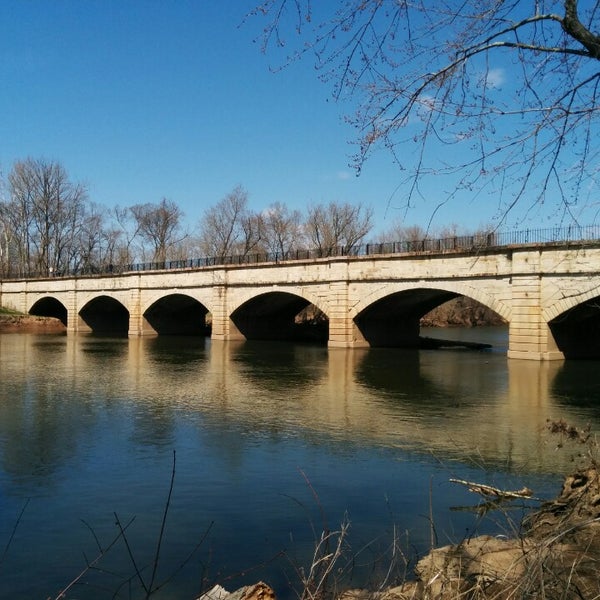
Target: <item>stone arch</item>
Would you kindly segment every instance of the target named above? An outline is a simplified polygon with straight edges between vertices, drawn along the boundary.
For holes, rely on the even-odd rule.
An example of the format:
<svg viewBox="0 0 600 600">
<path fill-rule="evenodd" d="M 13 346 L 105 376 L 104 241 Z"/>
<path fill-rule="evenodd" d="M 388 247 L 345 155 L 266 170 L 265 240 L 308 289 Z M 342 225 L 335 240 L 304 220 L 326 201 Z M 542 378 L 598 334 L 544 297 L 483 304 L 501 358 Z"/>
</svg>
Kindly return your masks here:
<svg viewBox="0 0 600 600">
<path fill-rule="evenodd" d="M 28 311 L 29 314 L 37 316 L 53 317 L 59 319 L 65 327 L 68 325 L 68 311 L 65 305 L 58 299 L 52 296 L 45 296 L 36 300 L 31 306 Z"/>
<path fill-rule="evenodd" d="M 175 294 L 179 294 L 187 296 L 193 299 L 205 307 L 207 311 L 211 313 L 215 310 L 213 298 L 213 288 L 199 288 L 189 289 L 169 288 L 153 291 L 149 293 L 144 290 L 142 298 L 141 309 L 142 314 L 146 312 L 153 304 Z"/>
<path fill-rule="evenodd" d="M 79 311 L 78 316 L 79 320 L 77 330 L 81 332 L 89 332 L 116 335 L 127 335 L 129 327 L 129 311 L 125 305 L 114 295 L 104 294 L 96 294 L 83 304 Z"/>
<path fill-rule="evenodd" d="M 458 282 L 454 284 L 421 281 L 408 283 L 394 282 L 373 288 L 368 292 L 361 295 L 357 303 L 351 307 L 350 316 L 354 319 L 367 308 L 374 303 L 390 295 L 420 289 L 436 290 L 450 294 L 454 296 L 465 296 L 473 299 L 495 312 L 509 323 L 511 319 L 511 307 L 491 293 L 463 282 Z M 508 288 L 506 294 L 510 294 Z M 485 280 L 482 285 L 486 285 Z"/>
<path fill-rule="evenodd" d="M 312 304 L 329 317 L 330 308 L 327 299 L 327 292 L 321 295 L 303 288 L 297 287 L 275 286 L 269 286 L 261 288 L 251 288 L 237 289 L 233 295 L 229 297 L 228 309 L 230 315 L 237 310 L 243 305 L 257 297 L 268 293 L 279 292 L 302 297 L 308 304 Z"/>
<path fill-rule="evenodd" d="M 541 312 L 546 322 L 559 351 L 561 351 L 566 359 L 575 359 L 600 358 L 600 285 L 591 285 L 588 289 L 577 294 L 562 298 Z"/>
<path fill-rule="evenodd" d="M 143 310 L 144 327 L 148 327 L 160 335 L 186 335 L 205 336 L 210 335 L 210 328 L 206 318 L 209 311 L 205 305 L 192 295 L 178 292 L 170 292 L 159 296 Z"/>
<path fill-rule="evenodd" d="M 542 316 L 545 321 L 549 322 L 570 310 L 591 300 L 600 296 L 600 285 L 595 281 L 589 282 L 587 286 L 582 284 L 585 282 L 577 281 L 576 284 L 577 292 L 566 295 L 563 290 L 559 287 L 560 282 L 557 282 L 557 290 L 553 301 L 542 307 Z M 569 286 L 574 285 L 572 281 Z"/>
<path fill-rule="evenodd" d="M 329 333 L 329 326 L 327 314 L 319 306 L 297 290 L 293 291 L 288 288 L 272 288 L 265 290 L 256 290 L 241 301 L 239 297 L 237 305 L 231 312 L 229 316 L 232 326 L 240 336 L 246 339 L 263 340 L 286 340 L 327 342 Z M 317 307 L 327 318 L 315 323 L 299 323 L 296 318 L 303 310 L 312 304 Z"/>
<path fill-rule="evenodd" d="M 371 346 L 418 347 L 423 343 L 420 337 L 420 321 L 423 316 L 438 306 L 448 301 L 461 296 L 467 296 L 494 310 L 489 304 L 509 315 L 507 307 L 500 306 L 486 293 L 482 294 L 476 289 L 465 285 L 454 286 L 419 283 L 407 285 L 389 285 L 374 291 L 354 307 L 356 313 L 352 320 L 363 339 Z"/>
<path fill-rule="evenodd" d="M 79 312 L 86 306 L 98 298 L 109 298 L 114 300 L 123 306 L 126 310 L 130 310 L 129 302 L 130 298 L 130 294 L 129 291 L 112 291 L 101 289 L 100 290 L 88 291 L 77 291 L 76 297 L 77 299 L 77 311 Z"/>
</svg>

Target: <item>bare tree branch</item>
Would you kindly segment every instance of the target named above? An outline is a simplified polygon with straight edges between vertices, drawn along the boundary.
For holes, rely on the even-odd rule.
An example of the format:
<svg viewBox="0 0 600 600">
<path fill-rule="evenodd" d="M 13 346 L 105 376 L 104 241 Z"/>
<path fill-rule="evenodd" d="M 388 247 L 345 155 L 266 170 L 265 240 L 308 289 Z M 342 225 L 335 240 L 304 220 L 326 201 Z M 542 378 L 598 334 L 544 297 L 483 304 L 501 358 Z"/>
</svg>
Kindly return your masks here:
<svg viewBox="0 0 600 600">
<path fill-rule="evenodd" d="M 266 0 L 251 15 L 267 19 L 262 38 L 264 51 L 270 51 L 274 45 L 288 49 L 282 64 L 312 55 L 323 80 L 332 86 L 333 97 L 350 105 L 347 119 L 357 130 L 357 150 L 352 161 L 358 173 L 375 148 L 385 146 L 396 160 L 403 178 L 398 186 L 407 195 L 401 202 L 407 207 L 423 195 L 422 182 L 427 176 L 444 176 L 446 190 L 438 205 L 459 195 L 487 193 L 498 201 L 497 217 L 501 222 L 521 200 L 533 208 L 551 201 L 561 216 L 576 219 L 574 210 L 597 192 L 596 182 L 600 159 L 600 145 L 593 133 L 599 111 L 600 47 L 598 3 L 593 1 L 547 0 L 525 3 L 514 0 L 449 0 L 433 3 L 422 0 L 349 0 L 315 7 L 307 0 Z"/>
</svg>

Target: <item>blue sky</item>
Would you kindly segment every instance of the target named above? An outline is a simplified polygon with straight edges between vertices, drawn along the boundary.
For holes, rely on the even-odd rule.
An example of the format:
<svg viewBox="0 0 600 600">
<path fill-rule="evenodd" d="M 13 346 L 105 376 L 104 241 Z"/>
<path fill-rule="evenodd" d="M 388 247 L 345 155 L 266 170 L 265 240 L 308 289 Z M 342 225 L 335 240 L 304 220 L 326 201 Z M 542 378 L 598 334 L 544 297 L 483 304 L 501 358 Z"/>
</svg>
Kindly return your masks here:
<svg viewBox="0 0 600 600">
<path fill-rule="evenodd" d="M 256 19 L 242 25 L 245 13 L 254 5 L 254 0 L 211 1 L 3 0 L 0 30 L 0 167 L 6 176 L 15 160 L 30 157 L 58 160 L 74 180 L 87 184 L 91 200 L 108 206 L 155 202 L 165 197 L 180 205 L 193 226 L 206 208 L 215 204 L 239 183 L 249 192 L 251 207 L 258 211 L 277 201 L 301 210 L 309 204 L 334 201 L 359 202 L 374 207 L 377 229 L 382 229 L 403 215 L 407 225 L 427 225 L 437 203 L 434 181 L 423 185 L 432 194 L 407 214 L 393 208 L 402 204 L 401 175 L 384 149 L 372 155 L 358 178 L 349 166 L 355 132 L 342 119 L 351 106 L 335 104 L 328 86 L 319 81 L 310 59 L 273 73 L 268 66 L 282 63 L 282 56 L 264 56 L 255 40 L 263 23 Z M 490 221 L 496 206 L 482 206 L 480 199 L 464 197 L 459 212 L 454 204 L 437 211 L 433 226 L 455 223 L 471 230 Z"/>
</svg>

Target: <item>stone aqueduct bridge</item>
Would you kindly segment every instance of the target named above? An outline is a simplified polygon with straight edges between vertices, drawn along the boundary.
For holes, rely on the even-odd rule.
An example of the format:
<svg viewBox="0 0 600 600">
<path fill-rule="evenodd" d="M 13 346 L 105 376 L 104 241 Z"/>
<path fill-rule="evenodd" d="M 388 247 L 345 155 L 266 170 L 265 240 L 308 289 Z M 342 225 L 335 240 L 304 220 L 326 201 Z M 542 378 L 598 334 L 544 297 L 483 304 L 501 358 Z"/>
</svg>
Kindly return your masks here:
<svg viewBox="0 0 600 600">
<path fill-rule="evenodd" d="M 444 252 L 421 255 L 396 254 L 331 258 L 155 271 L 129 272 L 117 275 L 11 280 L 0 281 L 0 305 L 33 314 L 59 317 L 66 324 L 68 332 L 112 332 L 136 336 L 150 334 L 201 334 L 206 331 L 205 317 L 210 312 L 213 340 L 262 339 L 284 339 L 292 335 L 295 315 L 312 303 L 329 318 L 328 339 L 329 347 L 410 346 L 418 342 L 420 317 L 447 300 L 461 295 L 473 298 L 502 316 L 509 324 L 509 358 L 544 360 L 600 355 L 600 309 L 600 264 L 600 241 L 576 245 L 554 244 L 499 247 L 477 252 Z"/>
</svg>

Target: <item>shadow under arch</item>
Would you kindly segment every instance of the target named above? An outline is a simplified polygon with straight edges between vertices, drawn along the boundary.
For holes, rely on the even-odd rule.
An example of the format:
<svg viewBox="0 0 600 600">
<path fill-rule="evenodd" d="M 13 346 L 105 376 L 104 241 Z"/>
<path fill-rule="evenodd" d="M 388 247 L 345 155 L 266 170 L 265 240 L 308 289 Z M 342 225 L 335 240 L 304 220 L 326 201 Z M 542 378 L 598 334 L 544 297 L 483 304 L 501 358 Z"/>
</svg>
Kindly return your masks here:
<svg viewBox="0 0 600 600">
<path fill-rule="evenodd" d="M 437 389 L 433 382 L 422 376 L 420 369 L 420 355 L 418 350 L 401 348 L 392 349 L 366 348 L 356 353 L 356 363 L 354 367 L 354 375 L 356 382 L 382 398 L 393 398 L 399 394 L 400 384 L 402 389 L 411 390 L 419 390 L 421 395 L 429 397 L 437 396 Z M 403 398 L 410 401 L 413 396 L 400 392 Z"/>
<path fill-rule="evenodd" d="M 79 311 L 80 325 L 79 330 L 83 332 L 87 329 L 88 331 L 96 334 L 119 335 L 127 336 L 129 327 L 129 312 L 124 305 L 117 300 L 109 296 L 101 295 L 91 300 Z"/>
<path fill-rule="evenodd" d="M 470 312 L 475 311 L 486 312 L 495 316 L 494 324 L 503 320 L 493 309 L 470 297 L 459 293 L 441 289 L 429 288 L 415 288 L 392 293 L 374 302 L 355 317 L 355 322 L 360 332 L 371 347 L 424 348 L 437 348 L 451 346 L 479 349 L 489 348 L 489 344 L 453 339 L 443 339 L 420 336 L 421 319 L 436 309 L 443 309 L 443 305 L 453 300 L 459 302 L 456 308 L 446 311 L 442 310 L 437 314 L 441 316 L 440 326 L 455 325 L 470 326 L 477 321 Z"/>
<path fill-rule="evenodd" d="M 424 360 L 420 350 L 401 348 L 394 349 L 365 348 L 357 359 L 354 369 L 355 382 L 373 393 L 383 405 L 392 406 L 401 405 L 405 407 L 416 406 L 418 413 L 438 415 L 456 409 L 459 405 L 462 410 L 470 406 L 475 406 L 479 403 L 478 395 L 482 385 L 486 387 L 487 395 L 491 395 L 494 386 L 494 382 L 486 382 L 483 376 L 479 382 L 473 379 L 473 362 L 465 361 L 462 353 L 446 352 L 441 363 L 439 359 L 428 358 Z M 457 374 L 453 377 L 445 377 L 448 372 Z M 469 390 L 468 395 L 462 392 Z"/>
<path fill-rule="evenodd" d="M 371 347 L 400 347 L 415 348 L 421 346 L 420 331 L 420 319 L 436 307 L 460 295 L 450 291 L 427 288 L 417 288 L 393 293 L 378 300 L 371 304 L 355 317 L 355 322 L 362 335 Z"/>
<path fill-rule="evenodd" d="M 593 360 L 582 360 L 570 361 L 566 360 L 560 364 L 551 382 L 551 394 L 556 404 L 569 412 L 575 411 L 580 420 L 584 422 L 591 417 L 595 419 L 600 418 L 600 382 L 597 377 L 598 362 Z M 579 422 L 569 422 L 568 425 L 579 425 Z"/>
<path fill-rule="evenodd" d="M 29 312 L 30 315 L 36 316 L 51 317 L 59 319 L 64 326 L 67 327 L 68 313 L 67 309 L 60 301 L 55 298 L 49 296 L 40 299 L 34 303 Z"/>
<path fill-rule="evenodd" d="M 185 294 L 175 293 L 163 297 L 153 303 L 144 313 L 144 317 L 150 327 L 159 335 L 194 336 L 210 336 L 211 329 L 207 322 L 208 309 L 196 299 Z"/>
<path fill-rule="evenodd" d="M 595 359 L 600 358 L 600 295 L 569 309 L 548 322 L 549 327 L 559 350 L 563 352 L 565 359 Z"/>
<path fill-rule="evenodd" d="M 315 318 L 306 320 L 301 319 L 299 315 L 306 309 L 313 306 L 309 300 L 295 294 L 277 291 L 260 294 L 247 301 L 235 310 L 231 315 L 231 320 L 240 333 L 248 340 L 267 340 L 271 341 L 282 340 L 327 343 L 329 335 L 329 323 L 327 317 L 314 306 Z"/>
</svg>

